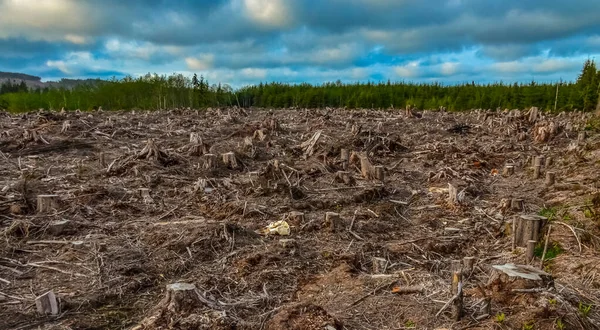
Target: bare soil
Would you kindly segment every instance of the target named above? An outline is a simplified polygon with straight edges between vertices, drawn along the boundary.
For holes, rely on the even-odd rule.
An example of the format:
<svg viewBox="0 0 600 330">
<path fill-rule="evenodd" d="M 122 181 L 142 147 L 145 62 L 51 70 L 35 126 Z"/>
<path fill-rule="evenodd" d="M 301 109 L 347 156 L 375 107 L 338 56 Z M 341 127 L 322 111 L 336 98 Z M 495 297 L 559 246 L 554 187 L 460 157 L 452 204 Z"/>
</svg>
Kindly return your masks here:
<svg viewBox="0 0 600 330">
<path fill-rule="evenodd" d="M 431 111 L 416 114 L 400 111 L 327 109 L 315 110 L 210 109 L 198 112 L 190 109 L 152 112 L 43 112 L 15 115 L 0 113 L 0 329 L 468 329 L 600 329 L 600 135 L 592 130 L 578 140 L 579 133 L 593 117 L 589 114 L 575 113 L 533 117 L 523 111 L 451 113 Z M 525 214 L 546 215 L 532 266 L 540 268 L 540 253 L 551 225 L 544 270 L 552 276 L 554 285 L 532 289 L 530 284 L 500 276 L 492 265 L 527 264 L 524 248 L 512 249 L 512 222 Z M 464 316 L 455 322 L 451 304 L 452 261 L 475 256 L 474 270 L 462 272 Z M 60 303 L 59 315 L 39 315 L 34 298 L 53 290 Z M 196 290 L 187 297 L 168 297 L 166 286 L 175 283 L 195 284 Z M 264 227 L 281 219 L 288 222 L 291 235 L 263 234 Z M 533 180 L 532 157 L 551 157 L 553 162 L 541 168 L 541 177 Z M 383 166 L 384 180 L 375 179 L 373 169 L 362 175 L 361 157 L 373 166 Z M 56 195 L 46 210 L 39 211 L 38 195 Z M 351 152 L 345 180 L 338 172 L 344 170 L 341 149 Z M 341 214 L 333 229 L 324 221 L 327 211 Z M 523 210 L 512 210 L 509 203 L 514 199 L 523 199 Z M 555 172 L 556 182 L 548 187 L 544 178 L 547 172 Z M 233 151 L 234 163 L 224 164 L 222 155 Z M 502 175 L 507 163 L 514 164 L 514 175 Z M 449 184 L 457 189 L 457 200 L 449 200 Z M 485 297 L 491 298 L 491 313 L 484 312 Z M 398 294 L 399 289 L 415 287 L 419 289 Z M 304 218 L 289 215 L 294 211 L 304 213 Z"/>
</svg>

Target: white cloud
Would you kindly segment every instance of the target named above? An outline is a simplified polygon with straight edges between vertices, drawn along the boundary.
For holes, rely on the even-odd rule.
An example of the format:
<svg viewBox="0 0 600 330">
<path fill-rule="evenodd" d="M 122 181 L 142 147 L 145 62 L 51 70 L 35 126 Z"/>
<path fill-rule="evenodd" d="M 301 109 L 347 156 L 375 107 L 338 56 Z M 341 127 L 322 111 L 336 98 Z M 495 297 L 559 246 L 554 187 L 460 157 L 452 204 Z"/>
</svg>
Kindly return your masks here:
<svg viewBox="0 0 600 330">
<path fill-rule="evenodd" d="M 440 67 L 440 73 L 445 76 L 451 76 L 456 74 L 459 70 L 460 64 L 455 62 L 445 62 L 447 63 L 443 63 Z"/>
<path fill-rule="evenodd" d="M 68 33 L 82 29 L 90 24 L 86 11 L 80 2 L 72 0 L 4 0 L 0 2 L 0 37 L 25 37 L 35 40 L 50 40 L 48 41 L 74 39 L 73 36 L 69 37 Z"/>
<path fill-rule="evenodd" d="M 67 41 L 71 43 L 80 45 L 88 43 L 88 38 L 84 37 L 84 36 L 73 34 L 68 34 L 63 38 Z"/>
<path fill-rule="evenodd" d="M 412 61 L 405 65 L 399 66 L 394 67 L 394 71 L 399 77 L 404 78 L 414 78 L 418 76 L 419 76 L 420 71 L 419 66 L 419 62 L 417 61 Z"/>
<path fill-rule="evenodd" d="M 243 76 L 247 78 L 256 79 L 263 79 L 267 77 L 267 71 L 266 69 L 258 68 L 245 68 L 240 71 Z"/>
<path fill-rule="evenodd" d="M 262 25 L 270 27 L 285 27 L 291 25 L 293 22 L 293 18 L 289 0 L 242 0 L 246 13 L 250 19 Z"/>
<path fill-rule="evenodd" d="M 213 67 L 214 59 L 214 55 L 212 54 L 202 54 L 196 57 L 189 57 L 185 59 L 185 62 L 189 70 L 198 70 L 202 71 L 207 70 Z"/>
</svg>

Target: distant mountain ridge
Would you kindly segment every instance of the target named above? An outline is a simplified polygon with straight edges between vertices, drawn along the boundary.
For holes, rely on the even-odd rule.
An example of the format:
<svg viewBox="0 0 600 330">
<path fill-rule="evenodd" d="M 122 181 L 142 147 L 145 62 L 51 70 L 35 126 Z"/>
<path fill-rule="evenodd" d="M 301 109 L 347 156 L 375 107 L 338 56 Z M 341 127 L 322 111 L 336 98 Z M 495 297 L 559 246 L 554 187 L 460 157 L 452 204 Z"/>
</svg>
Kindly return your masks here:
<svg viewBox="0 0 600 330">
<path fill-rule="evenodd" d="M 22 73 L 4 72 L 0 72 L 0 85 L 7 82 L 16 83 L 21 83 L 23 80 L 29 88 L 65 88 L 69 89 L 83 84 L 93 84 L 103 81 L 100 79 L 66 79 L 64 78 L 59 81 L 52 81 L 42 82 L 40 77 L 26 74 Z"/>
</svg>

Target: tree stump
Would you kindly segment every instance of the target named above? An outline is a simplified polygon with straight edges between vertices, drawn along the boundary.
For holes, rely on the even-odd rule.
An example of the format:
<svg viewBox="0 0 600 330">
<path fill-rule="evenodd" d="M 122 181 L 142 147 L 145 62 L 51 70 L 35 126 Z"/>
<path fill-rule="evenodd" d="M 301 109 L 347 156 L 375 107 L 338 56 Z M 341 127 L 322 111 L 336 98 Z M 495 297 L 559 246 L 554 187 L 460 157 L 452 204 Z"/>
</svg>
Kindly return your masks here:
<svg viewBox="0 0 600 330">
<path fill-rule="evenodd" d="M 552 157 L 548 156 L 547 158 L 546 156 L 545 163 L 545 168 L 547 169 L 552 165 L 553 161 Z"/>
<path fill-rule="evenodd" d="M 586 136 L 586 132 L 584 131 L 582 131 L 578 133 L 578 135 L 577 140 L 578 144 L 583 144 L 585 142 Z"/>
<path fill-rule="evenodd" d="M 464 257 L 463 260 L 463 267 L 466 273 L 471 274 L 474 268 L 475 260 L 476 260 L 475 257 Z"/>
<path fill-rule="evenodd" d="M 374 171 L 373 167 L 371 163 L 366 155 L 361 155 L 360 157 L 361 171 L 362 176 L 366 179 L 373 179 L 374 175 Z"/>
<path fill-rule="evenodd" d="M 48 314 L 55 315 L 59 315 L 59 305 L 55 295 L 52 291 L 46 293 L 35 298 L 35 303 L 38 313 L 44 315 Z"/>
<path fill-rule="evenodd" d="M 384 274 L 386 270 L 387 265 L 387 261 L 385 258 L 373 257 L 372 260 L 372 273 L 375 274 Z"/>
<path fill-rule="evenodd" d="M 304 223 L 305 221 L 305 217 L 304 213 L 296 211 L 291 211 L 288 216 L 290 223 L 296 226 L 298 226 Z"/>
<path fill-rule="evenodd" d="M 462 318 L 463 314 L 463 293 L 462 288 L 463 288 L 461 267 L 460 266 L 460 262 L 457 262 L 452 268 L 452 278 L 451 293 L 454 298 L 452 309 L 452 316 L 453 320 L 458 321 Z"/>
<path fill-rule="evenodd" d="M 101 152 L 100 154 L 99 152 L 98 158 L 99 164 L 100 164 L 102 168 L 106 168 L 107 164 L 106 165 L 105 153 Z"/>
<path fill-rule="evenodd" d="M 514 174 L 514 165 L 507 165 L 504 167 L 503 174 L 505 176 L 510 176 Z"/>
<path fill-rule="evenodd" d="M 208 170 L 216 169 L 218 166 L 217 160 L 217 156 L 213 154 L 205 154 L 204 157 L 204 168 Z"/>
<path fill-rule="evenodd" d="M 52 235 L 57 236 L 61 234 L 69 227 L 70 221 L 68 220 L 56 220 L 58 221 L 54 221 L 50 222 L 48 227 L 47 232 Z"/>
<path fill-rule="evenodd" d="M 542 158 L 540 157 L 534 157 L 534 167 L 533 165 L 534 170 L 533 175 L 533 179 L 535 180 L 539 179 L 541 171 Z"/>
<path fill-rule="evenodd" d="M 534 254 L 535 246 L 537 243 L 537 241 L 535 240 L 528 240 L 527 243 L 527 248 L 526 252 L 527 262 L 529 263 L 533 260 Z"/>
<path fill-rule="evenodd" d="M 555 173 L 553 172 L 546 172 L 546 176 L 545 183 L 546 186 L 552 186 L 555 182 Z"/>
<path fill-rule="evenodd" d="M 338 171 L 335 178 L 337 182 L 342 182 L 347 185 L 353 185 L 356 183 L 355 182 L 354 178 L 350 172 L 344 171 Z"/>
<path fill-rule="evenodd" d="M 253 138 L 258 140 L 260 141 L 264 141 L 266 137 L 266 136 L 263 130 L 256 130 L 253 135 Z"/>
<path fill-rule="evenodd" d="M 448 183 L 448 194 L 449 194 L 448 198 L 448 202 L 453 205 L 457 203 L 458 201 L 458 192 L 456 187 L 450 183 Z"/>
<path fill-rule="evenodd" d="M 345 172 L 348 168 L 349 163 L 348 165 L 349 159 L 350 158 L 349 151 L 346 149 L 341 149 L 340 152 L 340 156 L 342 167 L 342 168 Z"/>
<path fill-rule="evenodd" d="M 511 202 L 511 209 L 514 211 L 520 212 L 523 211 L 524 207 L 524 201 L 521 199 L 512 199 Z"/>
<path fill-rule="evenodd" d="M 374 178 L 382 182 L 385 180 L 385 176 L 384 167 L 382 166 L 375 166 L 374 169 Z"/>
<path fill-rule="evenodd" d="M 68 120 L 67 120 L 63 122 L 61 132 L 62 133 L 64 134 L 65 133 L 69 130 L 71 126 L 71 122 Z"/>
<path fill-rule="evenodd" d="M 342 221 L 339 213 L 329 212 L 328 211 L 325 215 L 325 227 L 331 232 L 340 232 L 344 230 L 343 222 Z"/>
<path fill-rule="evenodd" d="M 40 213 L 46 213 L 54 211 L 54 210 L 58 209 L 58 195 L 38 195 L 37 198 L 37 212 Z"/>
<path fill-rule="evenodd" d="M 190 142 L 188 150 L 188 154 L 192 155 L 193 156 L 200 156 L 208 152 L 208 148 L 207 147 L 204 143 L 201 137 L 198 133 L 194 132 L 190 133 L 190 138 L 189 142 Z"/>
<path fill-rule="evenodd" d="M 539 238 L 539 233 L 542 226 L 542 222 L 548 219 L 537 215 L 521 215 L 520 217 L 514 220 L 516 225 L 513 233 L 514 237 L 515 245 L 526 248 L 529 240 L 533 240 L 537 242 Z"/>
<path fill-rule="evenodd" d="M 238 166 L 237 159 L 236 161 L 235 153 L 231 152 L 226 153 L 222 154 L 222 160 L 224 164 L 228 167 L 232 169 L 236 169 Z"/>
<path fill-rule="evenodd" d="M 148 188 L 141 188 L 139 189 L 140 193 L 141 198 L 142 197 L 144 205 L 145 204 L 150 204 L 154 203 L 154 201 L 150 195 L 150 189 Z"/>
</svg>

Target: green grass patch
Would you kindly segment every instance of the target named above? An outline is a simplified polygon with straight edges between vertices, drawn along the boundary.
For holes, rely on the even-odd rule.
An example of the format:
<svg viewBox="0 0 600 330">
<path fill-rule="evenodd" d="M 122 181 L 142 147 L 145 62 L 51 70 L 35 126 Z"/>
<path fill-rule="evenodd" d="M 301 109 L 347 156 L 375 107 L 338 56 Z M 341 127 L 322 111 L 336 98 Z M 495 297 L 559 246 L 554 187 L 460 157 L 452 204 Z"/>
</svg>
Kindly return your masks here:
<svg viewBox="0 0 600 330">
<path fill-rule="evenodd" d="M 559 255 L 563 253 L 564 251 L 558 242 L 549 242 L 549 243 L 544 260 L 550 260 L 555 258 Z M 536 246 L 534 250 L 534 255 L 538 257 L 539 258 L 541 258 L 543 253 L 544 248 L 544 244 L 545 243 L 539 242 Z"/>
<path fill-rule="evenodd" d="M 555 208 L 544 208 L 538 212 L 538 215 L 545 217 L 550 221 L 554 219 L 556 217 L 557 213 L 557 209 Z"/>
</svg>

